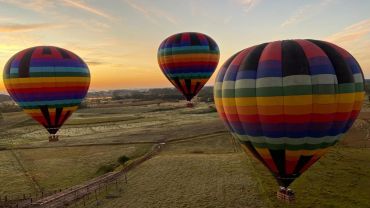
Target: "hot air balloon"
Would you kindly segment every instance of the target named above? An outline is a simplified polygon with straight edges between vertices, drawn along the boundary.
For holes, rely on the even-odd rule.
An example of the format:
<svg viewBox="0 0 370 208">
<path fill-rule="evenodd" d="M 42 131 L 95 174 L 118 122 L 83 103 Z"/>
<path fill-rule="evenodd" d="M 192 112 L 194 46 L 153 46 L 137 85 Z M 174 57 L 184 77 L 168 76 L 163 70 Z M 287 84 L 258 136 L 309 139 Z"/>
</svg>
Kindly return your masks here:
<svg viewBox="0 0 370 208">
<path fill-rule="evenodd" d="M 78 107 L 86 95 L 90 82 L 90 75 L 89 70 L 85 62 L 75 54 L 67 50 L 61 48 L 50 46 L 38 46 L 23 50 L 12 56 L 5 66 L 3 76 L 5 86 L 9 94 L 20 107 L 35 120 L 46 128 L 50 134 L 49 141 L 58 141 L 58 136 L 55 135 L 63 124 Z"/>
<path fill-rule="evenodd" d="M 364 96 L 364 79 L 361 68 L 352 55 L 345 50 L 331 43 L 317 40 L 284 40 L 257 45 L 243 50 L 228 59 L 221 68 L 215 81 L 214 94 L 216 106 L 220 117 L 231 132 L 240 142 L 244 150 L 248 151 L 271 171 L 283 191 L 286 191 L 289 185 L 320 158 L 330 147 L 336 144 L 353 124 L 360 111 Z"/>
<path fill-rule="evenodd" d="M 188 107 L 192 106 L 191 100 L 203 87 L 216 69 L 219 59 L 219 49 L 215 41 L 207 35 L 193 32 L 186 32 L 173 35 L 164 40 L 161 44 L 158 50 L 158 62 L 162 71 L 167 78 L 184 96 L 188 102 Z"/>
</svg>

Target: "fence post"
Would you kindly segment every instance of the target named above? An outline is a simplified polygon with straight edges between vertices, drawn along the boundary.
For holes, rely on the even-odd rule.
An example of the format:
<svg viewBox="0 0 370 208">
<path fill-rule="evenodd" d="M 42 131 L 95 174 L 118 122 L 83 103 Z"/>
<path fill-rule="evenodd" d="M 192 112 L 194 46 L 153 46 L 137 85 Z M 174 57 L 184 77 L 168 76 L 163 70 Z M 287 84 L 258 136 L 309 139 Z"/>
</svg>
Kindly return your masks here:
<svg viewBox="0 0 370 208">
<path fill-rule="evenodd" d="M 116 192 L 118 189 L 118 179 L 116 179 Z"/>
<path fill-rule="evenodd" d="M 119 180 L 119 191 L 121 194 L 122 190 L 122 182 L 123 181 Z"/>
<path fill-rule="evenodd" d="M 87 194 L 87 198 L 89 201 L 89 197 L 90 193 L 88 187 L 87 188 L 87 192 L 86 196 Z"/>
<path fill-rule="evenodd" d="M 98 202 L 97 191 L 95 189 L 94 193 L 95 191 L 95 196 L 96 204 L 98 207 Z"/>
<path fill-rule="evenodd" d="M 8 199 L 7 195 L 6 194 L 4 200 L 6 203 Z"/>
</svg>

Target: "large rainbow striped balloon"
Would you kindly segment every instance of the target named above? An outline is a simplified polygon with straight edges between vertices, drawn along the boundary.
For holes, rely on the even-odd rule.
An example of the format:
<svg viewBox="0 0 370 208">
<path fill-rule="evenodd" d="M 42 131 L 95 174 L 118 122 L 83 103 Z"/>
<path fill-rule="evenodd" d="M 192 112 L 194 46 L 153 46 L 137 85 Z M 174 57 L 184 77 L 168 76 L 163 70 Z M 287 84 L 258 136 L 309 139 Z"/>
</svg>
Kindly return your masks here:
<svg viewBox="0 0 370 208">
<path fill-rule="evenodd" d="M 46 128 L 50 134 L 56 134 L 59 129 L 77 108 L 85 96 L 88 90 L 90 82 L 90 75 L 88 67 L 83 60 L 73 53 L 67 50 L 61 48 L 50 46 L 39 46 L 26 49 L 16 54 L 9 60 L 5 66 L 3 76 L 5 87 L 10 95 L 24 111 Z"/>
<path fill-rule="evenodd" d="M 168 79 L 183 95 L 189 101 L 199 92 L 206 83 L 216 69 L 219 59 L 219 49 L 215 41 L 207 35 L 199 33 L 189 32 L 172 35 L 164 40 L 161 44 L 158 50 L 158 62 L 162 71 Z"/>
<path fill-rule="evenodd" d="M 257 45 L 243 50 L 231 57 L 221 68 L 216 79 L 214 94 L 218 113 L 232 133 L 241 143 L 244 148 L 250 152 L 272 172 L 281 186 L 287 187 L 300 175 L 320 158 L 327 151 L 329 147 L 334 145 L 353 124 L 360 111 L 364 95 L 364 78 L 360 67 L 356 60 L 345 50 L 331 43 L 315 40 L 284 40 Z"/>
</svg>

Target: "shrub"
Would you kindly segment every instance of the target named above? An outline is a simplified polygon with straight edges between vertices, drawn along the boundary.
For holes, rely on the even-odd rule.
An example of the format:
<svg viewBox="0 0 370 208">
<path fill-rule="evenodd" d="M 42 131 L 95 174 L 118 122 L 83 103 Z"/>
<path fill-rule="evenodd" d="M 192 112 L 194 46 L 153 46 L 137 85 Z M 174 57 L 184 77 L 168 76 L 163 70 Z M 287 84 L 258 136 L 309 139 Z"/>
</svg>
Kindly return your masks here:
<svg viewBox="0 0 370 208">
<path fill-rule="evenodd" d="M 123 155 L 119 157 L 117 161 L 118 161 L 119 164 L 123 165 L 128 161 L 131 159 L 125 155 Z"/>
<path fill-rule="evenodd" d="M 210 105 L 209 108 L 210 112 L 217 112 L 217 110 L 215 106 Z"/>
<path fill-rule="evenodd" d="M 110 172 L 114 171 L 114 170 L 117 165 L 115 164 L 107 164 L 100 166 L 96 173 L 99 175 L 100 175 Z"/>
</svg>

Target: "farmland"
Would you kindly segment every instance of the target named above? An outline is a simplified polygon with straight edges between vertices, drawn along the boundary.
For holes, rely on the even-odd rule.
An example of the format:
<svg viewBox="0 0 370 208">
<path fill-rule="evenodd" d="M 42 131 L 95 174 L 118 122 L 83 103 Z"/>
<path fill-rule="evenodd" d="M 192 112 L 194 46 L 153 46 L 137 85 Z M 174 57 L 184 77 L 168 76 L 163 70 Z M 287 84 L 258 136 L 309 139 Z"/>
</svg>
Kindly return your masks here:
<svg viewBox="0 0 370 208">
<path fill-rule="evenodd" d="M 117 197 L 107 198 L 102 192 L 99 201 L 101 207 L 354 207 L 368 207 L 370 203 L 368 186 L 370 185 L 370 157 L 368 133 L 370 117 L 366 107 L 347 136 L 308 171 L 292 184 L 292 189 L 296 191 L 297 200 L 294 205 L 286 205 L 277 201 L 275 195 L 277 184 L 265 168 L 255 160 L 245 155 L 227 132 L 214 109 L 208 104 L 200 103 L 193 109 L 183 107 L 183 103 L 164 103 L 158 104 L 131 105 L 108 107 L 84 108 L 76 112 L 60 130 L 60 142 L 48 143 L 46 131 L 21 112 L 2 113 L 4 119 L 1 123 L 0 144 L 1 149 L 0 154 L 0 195 L 13 195 L 66 188 L 82 183 L 99 175 L 98 169 L 103 166 L 116 163 L 118 157 L 125 155 L 131 158 L 139 157 L 149 150 L 154 143 L 161 141 L 167 142 L 163 152 L 127 173 L 128 183 L 123 185 L 123 191 Z M 87 205 L 95 206 L 94 201 L 90 201 Z"/>
</svg>

